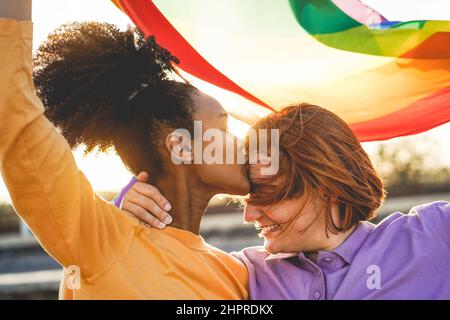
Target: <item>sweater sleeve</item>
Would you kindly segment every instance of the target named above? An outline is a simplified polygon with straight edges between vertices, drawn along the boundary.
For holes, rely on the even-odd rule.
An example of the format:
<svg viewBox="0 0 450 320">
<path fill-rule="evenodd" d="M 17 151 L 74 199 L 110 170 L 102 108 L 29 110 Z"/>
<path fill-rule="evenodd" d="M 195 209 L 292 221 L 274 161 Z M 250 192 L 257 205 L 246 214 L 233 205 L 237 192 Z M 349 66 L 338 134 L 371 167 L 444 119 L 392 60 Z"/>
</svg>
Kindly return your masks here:
<svg viewBox="0 0 450 320">
<path fill-rule="evenodd" d="M 78 170 L 70 147 L 64 138 L 44 115 L 44 107 L 34 91 L 31 72 L 32 66 L 31 52 L 32 36 L 32 22 L 0 19 L 0 96 L 0 170 L 11 197 L 16 212 L 24 219 L 47 252 L 65 267 L 74 265 L 80 268 L 82 278 L 87 278 L 101 272 L 110 265 L 119 254 L 126 241 L 131 234 L 134 226 L 139 224 L 136 220 L 120 212 L 114 205 L 105 201 L 94 193 L 90 184 L 82 172 Z"/>
</svg>

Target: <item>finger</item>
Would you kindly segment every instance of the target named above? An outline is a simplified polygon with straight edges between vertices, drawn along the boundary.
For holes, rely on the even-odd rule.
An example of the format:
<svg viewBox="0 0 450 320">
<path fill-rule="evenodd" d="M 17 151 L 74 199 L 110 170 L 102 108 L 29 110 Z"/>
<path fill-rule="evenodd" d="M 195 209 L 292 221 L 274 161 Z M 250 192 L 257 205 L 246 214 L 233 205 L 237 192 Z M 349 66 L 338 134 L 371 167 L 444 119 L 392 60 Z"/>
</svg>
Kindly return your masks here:
<svg viewBox="0 0 450 320">
<path fill-rule="evenodd" d="M 138 206 L 139 206 L 144 209 L 150 214 L 156 217 L 157 218 L 162 222 L 166 224 L 170 224 L 172 222 L 172 218 L 168 213 L 161 209 L 157 203 L 151 199 L 139 193 L 135 192 L 131 193 L 130 194 L 128 200 L 129 201 Z"/>
<path fill-rule="evenodd" d="M 133 186 L 132 188 L 143 195 L 147 196 L 148 197 L 158 204 L 161 209 L 162 210 L 167 211 L 171 210 L 171 206 L 168 200 L 160 193 L 158 189 L 151 185 L 146 183 L 140 182 L 136 182 Z"/>
<path fill-rule="evenodd" d="M 144 223 L 157 228 L 160 229 L 164 229 L 166 225 L 163 223 L 158 219 L 146 211 L 146 210 L 139 206 L 131 202 L 127 202 L 126 208 L 123 208 L 123 210 L 127 211 L 133 215 L 135 217 Z"/>
<path fill-rule="evenodd" d="M 137 177 L 138 181 L 145 182 L 149 181 L 150 176 L 147 172 L 143 171 L 139 173 Z"/>
<path fill-rule="evenodd" d="M 143 225 L 148 228 L 152 228 L 152 226 L 142 221 L 139 221 L 140 224 Z"/>
</svg>

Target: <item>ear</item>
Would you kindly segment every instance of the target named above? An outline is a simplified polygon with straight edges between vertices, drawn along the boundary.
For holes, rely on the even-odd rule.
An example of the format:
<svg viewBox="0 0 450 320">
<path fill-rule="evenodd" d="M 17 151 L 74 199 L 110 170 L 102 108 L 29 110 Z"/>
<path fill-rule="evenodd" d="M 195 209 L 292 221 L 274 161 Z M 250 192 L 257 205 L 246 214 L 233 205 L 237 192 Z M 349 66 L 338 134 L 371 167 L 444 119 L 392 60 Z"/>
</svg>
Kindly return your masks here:
<svg viewBox="0 0 450 320">
<path fill-rule="evenodd" d="M 194 157 L 191 144 L 192 144 L 191 134 L 188 130 L 184 129 L 176 129 L 167 135 L 165 141 L 165 148 L 170 154 L 173 163 L 178 165 L 181 164 L 191 164 Z"/>
</svg>

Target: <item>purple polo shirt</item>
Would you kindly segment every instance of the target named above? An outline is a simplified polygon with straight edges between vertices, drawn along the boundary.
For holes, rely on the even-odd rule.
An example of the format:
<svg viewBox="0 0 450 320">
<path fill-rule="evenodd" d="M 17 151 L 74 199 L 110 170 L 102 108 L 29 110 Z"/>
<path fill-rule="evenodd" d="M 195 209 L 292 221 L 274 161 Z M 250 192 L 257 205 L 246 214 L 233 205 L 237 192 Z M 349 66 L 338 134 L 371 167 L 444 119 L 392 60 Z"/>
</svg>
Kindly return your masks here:
<svg viewBox="0 0 450 320">
<path fill-rule="evenodd" d="M 407 215 L 397 212 L 390 215 L 377 225 L 367 222 L 360 222 L 350 236 L 336 250 L 319 252 L 316 263 L 307 258 L 303 253 L 270 255 L 261 247 L 252 247 L 233 253 L 245 263 L 249 271 L 250 299 L 311 299 L 315 300 L 326 299 L 450 299 L 450 203 L 440 201 L 414 207 Z"/>
</svg>

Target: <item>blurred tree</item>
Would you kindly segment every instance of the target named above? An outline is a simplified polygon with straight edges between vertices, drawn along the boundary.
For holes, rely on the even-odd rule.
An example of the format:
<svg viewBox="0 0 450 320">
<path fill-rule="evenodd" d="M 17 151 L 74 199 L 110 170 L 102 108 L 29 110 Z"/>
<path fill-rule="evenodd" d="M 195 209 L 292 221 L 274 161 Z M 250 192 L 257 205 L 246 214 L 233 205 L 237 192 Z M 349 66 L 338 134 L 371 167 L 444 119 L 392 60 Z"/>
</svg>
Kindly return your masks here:
<svg viewBox="0 0 450 320">
<path fill-rule="evenodd" d="M 385 181 L 390 196 L 412 194 L 444 192 L 450 191 L 450 167 L 441 164 L 439 160 L 440 156 L 436 147 L 437 141 L 430 137 L 418 138 L 409 137 L 409 139 L 402 139 L 395 141 L 383 142 L 378 145 L 374 152 L 371 152 L 370 157 Z"/>
</svg>

